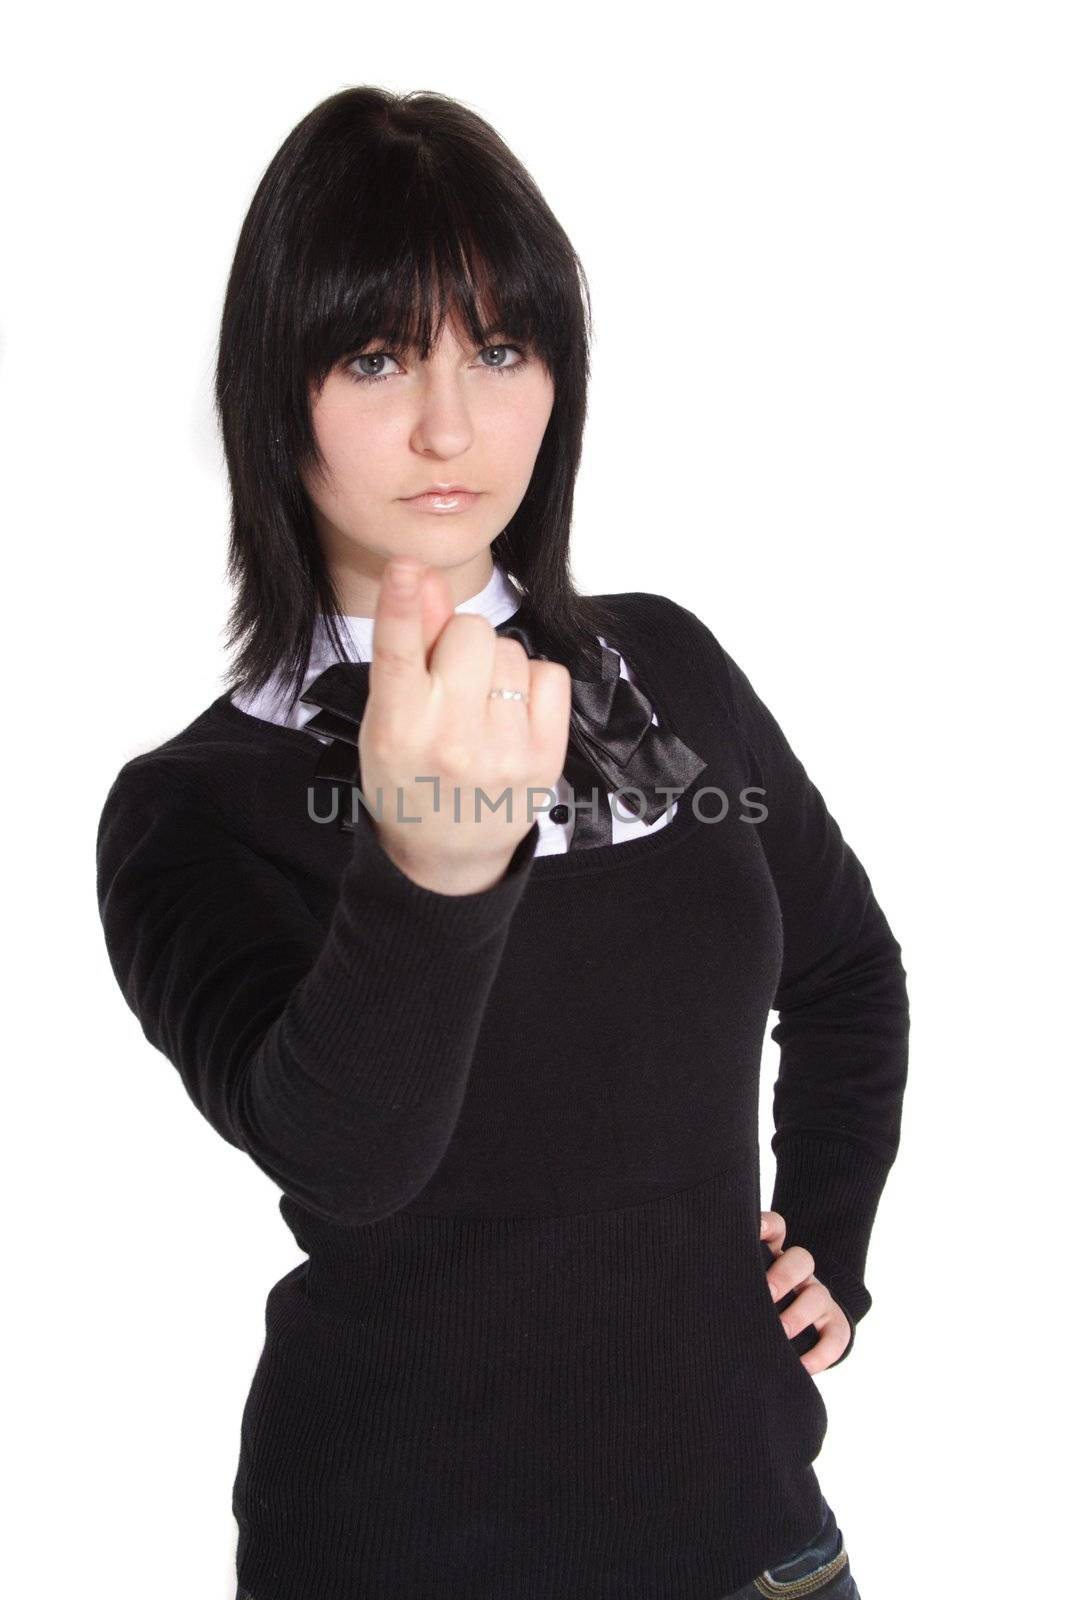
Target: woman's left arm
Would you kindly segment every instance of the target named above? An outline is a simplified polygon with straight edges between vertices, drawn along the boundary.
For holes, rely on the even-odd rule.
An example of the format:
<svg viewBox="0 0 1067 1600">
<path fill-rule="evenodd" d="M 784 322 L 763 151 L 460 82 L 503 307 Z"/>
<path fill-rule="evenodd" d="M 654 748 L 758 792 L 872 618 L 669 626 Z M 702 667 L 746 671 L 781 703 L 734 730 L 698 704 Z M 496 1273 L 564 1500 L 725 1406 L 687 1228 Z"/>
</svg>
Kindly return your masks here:
<svg viewBox="0 0 1067 1600">
<path fill-rule="evenodd" d="M 776 1172 L 771 1208 L 785 1220 L 785 1246 L 804 1245 L 814 1259 L 814 1272 L 851 1321 L 851 1337 L 836 1366 L 852 1348 L 857 1324 L 873 1304 L 863 1278 L 875 1213 L 901 1138 L 901 1116 L 909 1055 L 909 1001 L 901 952 L 861 864 L 779 726 L 738 665 L 722 651 L 735 716 L 755 769 L 767 815 L 756 826 L 781 905 L 784 958 L 773 1007 L 780 1019 L 770 1032 L 781 1053 L 773 1101 Z"/>
<path fill-rule="evenodd" d="M 834 1365 L 851 1353 L 857 1324 L 873 1304 L 865 1281 L 866 1259 L 877 1207 L 900 1142 L 902 1105 L 908 1069 L 909 1005 L 901 951 L 864 870 L 782 730 L 743 672 L 715 640 L 728 681 L 729 698 L 767 813 L 755 826 L 776 886 L 782 917 L 784 957 L 773 1007 L 780 1017 L 770 1036 L 780 1046 L 780 1066 L 773 1094 L 774 1135 L 770 1144 L 778 1160 L 771 1207 L 786 1222 L 785 1248 L 802 1245 L 814 1259 L 813 1273 L 848 1316 L 852 1337 Z"/>
</svg>

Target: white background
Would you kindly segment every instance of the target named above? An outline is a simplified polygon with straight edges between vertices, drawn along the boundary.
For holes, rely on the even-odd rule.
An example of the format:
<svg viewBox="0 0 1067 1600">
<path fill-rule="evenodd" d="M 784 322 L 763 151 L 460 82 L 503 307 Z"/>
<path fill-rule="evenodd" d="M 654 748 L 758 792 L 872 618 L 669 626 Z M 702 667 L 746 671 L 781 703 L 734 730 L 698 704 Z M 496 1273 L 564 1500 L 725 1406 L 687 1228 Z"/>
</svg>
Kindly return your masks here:
<svg viewBox="0 0 1067 1600">
<path fill-rule="evenodd" d="M 453 94 L 487 117 L 530 169 L 583 259 L 593 292 L 594 374 L 574 529 L 575 576 L 587 593 L 643 589 L 673 595 L 705 619 L 769 703 L 860 857 L 904 950 L 914 1017 L 902 1150 L 883 1197 L 867 1267 L 874 1302 L 847 1363 L 818 1377 L 831 1419 L 817 1473 L 843 1530 L 864 1600 L 1028 1592 L 1060 1559 L 1058 1419 L 1063 1331 L 1054 1307 L 1061 1271 L 1062 788 L 1058 655 L 1065 404 L 1064 69 L 1060 6 L 897 3 L 633 8 L 426 6 L 230 5 L 52 7 L 7 27 L 3 76 L 2 422 L 8 726 L 5 1065 L 7 1526 L 2 1583 L 9 1594 L 232 1600 L 235 1529 L 229 1508 L 241 1411 L 262 1340 L 265 1292 L 300 1259 L 267 1177 L 200 1119 L 168 1062 L 145 1042 L 109 971 L 94 900 L 94 836 L 102 798 L 122 761 L 184 727 L 221 689 L 227 491 L 211 407 L 211 366 L 225 280 L 240 224 L 262 170 L 293 124 L 329 93 L 359 82 Z M 764 1086 L 765 1206 L 771 1190 L 769 1045 Z"/>
</svg>

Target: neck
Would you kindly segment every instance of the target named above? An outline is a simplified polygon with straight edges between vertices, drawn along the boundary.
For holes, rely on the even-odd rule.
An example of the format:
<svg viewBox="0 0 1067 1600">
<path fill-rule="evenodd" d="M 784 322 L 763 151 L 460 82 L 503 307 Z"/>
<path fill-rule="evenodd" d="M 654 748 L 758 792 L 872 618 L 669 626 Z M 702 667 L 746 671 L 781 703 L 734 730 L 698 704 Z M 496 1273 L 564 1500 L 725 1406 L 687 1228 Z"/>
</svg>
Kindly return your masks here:
<svg viewBox="0 0 1067 1600">
<path fill-rule="evenodd" d="M 373 570 L 360 564 L 333 570 L 332 575 L 343 615 L 359 620 L 372 620 L 375 615 L 387 558 L 375 559 Z M 449 585 L 453 606 L 457 606 L 473 598 L 488 585 L 493 575 L 494 563 L 491 549 L 487 547 L 468 560 L 451 566 L 433 562 L 443 573 Z"/>
</svg>

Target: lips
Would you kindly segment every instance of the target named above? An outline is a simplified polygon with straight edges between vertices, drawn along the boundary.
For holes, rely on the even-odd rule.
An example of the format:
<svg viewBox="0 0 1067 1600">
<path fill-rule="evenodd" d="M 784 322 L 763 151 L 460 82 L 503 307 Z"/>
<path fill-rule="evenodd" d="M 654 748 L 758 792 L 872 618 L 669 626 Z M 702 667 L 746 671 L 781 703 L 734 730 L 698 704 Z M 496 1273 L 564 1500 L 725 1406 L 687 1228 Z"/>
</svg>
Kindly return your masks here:
<svg viewBox="0 0 1067 1600">
<path fill-rule="evenodd" d="M 416 496 L 408 497 L 400 503 L 406 503 L 413 511 L 441 516 L 462 514 L 476 506 L 480 496 L 478 492 L 458 490 L 454 491 L 426 491 Z"/>
<path fill-rule="evenodd" d="M 404 499 L 414 499 L 429 495 L 471 494 L 476 492 L 466 486 L 455 484 L 451 485 L 432 485 Z"/>
</svg>

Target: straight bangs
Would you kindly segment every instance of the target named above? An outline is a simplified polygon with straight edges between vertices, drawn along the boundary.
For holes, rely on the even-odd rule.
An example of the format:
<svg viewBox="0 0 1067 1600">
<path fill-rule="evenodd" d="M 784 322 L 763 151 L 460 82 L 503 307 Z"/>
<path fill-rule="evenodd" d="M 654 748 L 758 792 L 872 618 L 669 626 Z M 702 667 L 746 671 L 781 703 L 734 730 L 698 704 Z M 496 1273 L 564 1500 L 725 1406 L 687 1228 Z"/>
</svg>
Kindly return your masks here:
<svg viewBox="0 0 1067 1600">
<path fill-rule="evenodd" d="M 308 381 L 319 386 L 337 364 L 377 339 L 391 349 L 426 361 L 437 342 L 446 314 L 454 312 L 471 345 L 479 349 L 506 337 L 524 343 L 545 362 L 554 379 L 571 352 L 574 336 L 557 314 L 562 288 L 536 258 L 524 253 L 512 219 L 493 229 L 443 203 L 440 194 L 424 189 L 402 218 L 394 214 L 381 226 L 382 209 L 378 195 L 353 220 L 353 231 L 363 244 L 353 261 L 352 238 L 338 238 L 332 226 L 312 246 L 308 270 L 312 291 L 306 304 L 315 308 L 303 330 Z"/>
</svg>

